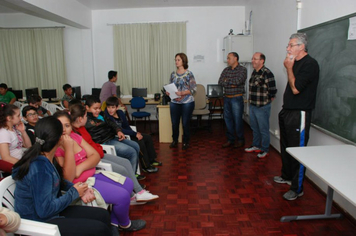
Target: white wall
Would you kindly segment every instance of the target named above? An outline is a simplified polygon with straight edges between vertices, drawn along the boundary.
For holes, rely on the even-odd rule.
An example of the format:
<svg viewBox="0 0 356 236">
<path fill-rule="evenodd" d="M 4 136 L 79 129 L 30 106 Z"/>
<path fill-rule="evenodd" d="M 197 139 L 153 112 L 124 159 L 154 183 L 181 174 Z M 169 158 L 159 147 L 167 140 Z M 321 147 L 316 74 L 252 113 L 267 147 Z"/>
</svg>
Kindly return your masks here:
<svg viewBox="0 0 356 236">
<path fill-rule="evenodd" d="M 8 28 L 44 27 L 65 26 L 64 33 L 64 49 L 66 68 L 68 83 L 73 86 L 78 85 L 82 86 L 82 94 L 90 93 L 94 83 L 93 71 L 92 34 L 90 29 L 81 29 L 75 28 L 58 23 L 22 13 L 12 13 L 10 14 L 0 14 L 0 27 Z M 56 92 L 62 91 L 60 87 Z"/>
<path fill-rule="evenodd" d="M 159 8 L 137 9 L 107 10 L 98 10 L 92 12 L 93 20 L 92 24 L 93 34 L 94 63 L 95 77 L 95 87 L 101 87 L 103 83 L 107 81 L 107 71 L 114 69 L 113 56 L 113 38 L 112 27 L 106 24 L 131 23 L 156 22 L 188 21 L 187 26 L 187 55 L 189 59 L 189 67 L 195 75 L 197 82 L 205 85 L 211 83 L 217 83 L 219 77 L 221 72 L 226 65 L 223 61 L 222 56 L 222 38 L 228 34 L 230 29 L 234 29 L 235 33 L 240 32 L 244 29 L 245 11 L 245 7 L 184 7 L 180 8 Z M 205 63 L 194 63 L 193 58 L 194 55 L 205 55 Z M 122 84 L 122 81 L 118 81 L 117 84 Z M 169 75 L 166 76 L 168 82 Z M 171 62 L 174 63 L 174 57 Z"/>
<path fill-rule="evenodd" d="M 267 55 L 266 66 L 270 68 L 274 74 L 276 79 L 278 91 L 276 100 L 273 102 L 270 121 L 271 130 L 279 130 L 278 119 L 278 114 L 283 103 L 282 99 L 287 80 L 286 73 L 283 66 L 283 62 L 285 55 L 285 47 L 288 43 L 289 35 L 297 31 L 297 21 L 298 17 L 295 1 L 274 0 L 264 1 L 252 0 L 246 8 L 246 17 L 252 9 L 253 13 L 253 23 L 254 47 L 255 51 L 261 51 Z M 339 1 L 329 0 L 316 0 L 310 1 L 302 0 L 302 7 L 299 22 L 301 28 L 307 27 L 350 14 L 356 12 L 356 1 L 352 0 L 343 0 L 341 5 Z M 309 146 L 324 145 L 332 145 L 341 144 L 342 142 L 331 137 L 311 127 L 310 135 Z M 356 208 L 335 192 L 334 199 L 340 206 L 351 214 L 356 219 Z M 307 170 L 307 176 L 323 190 L 326 192 L 327 186 L 318 178 Z M 271 144 L 278 150 L 280 150 L 279 141 L 278 137 L 271 135 Z"/>
</svg>

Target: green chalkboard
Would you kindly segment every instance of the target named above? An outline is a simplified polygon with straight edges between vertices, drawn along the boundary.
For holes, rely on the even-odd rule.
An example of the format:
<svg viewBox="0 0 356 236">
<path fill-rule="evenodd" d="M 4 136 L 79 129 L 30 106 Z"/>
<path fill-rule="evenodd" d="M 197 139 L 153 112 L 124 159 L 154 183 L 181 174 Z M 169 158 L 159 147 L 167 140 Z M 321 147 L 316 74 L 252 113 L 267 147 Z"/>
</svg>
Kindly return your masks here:
<svg viewBox="0 0 356 236">
<path fill-rule="evenodd" d="M 348 40 L 349 24 L 349 19 L 356 16 L 356 13 L 314 26 L 300 30 L 299 31 L 307 34 L 308 38 L 308 53 L 318 61 L 320 68 L 320 75 L 317 93 L 316 107 L 313 112 L 312 121 L 313 126 L 333 134 L 343 139 L 356 143 L 356 40 Z"/>
</svg>

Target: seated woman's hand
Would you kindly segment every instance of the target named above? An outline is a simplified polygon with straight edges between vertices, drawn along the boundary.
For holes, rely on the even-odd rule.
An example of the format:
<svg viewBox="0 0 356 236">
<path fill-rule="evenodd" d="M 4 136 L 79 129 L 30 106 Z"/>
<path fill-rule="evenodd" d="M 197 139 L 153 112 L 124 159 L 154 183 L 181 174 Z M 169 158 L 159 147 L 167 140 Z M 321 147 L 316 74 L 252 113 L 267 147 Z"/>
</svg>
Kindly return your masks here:
<svg viewBox="0 0 356 236">
<path fill-rule="evenodd" d="M 92 188 L 88 188 L 84 193 L 84 194 L 81 198 L 84 203 L 89 203 L 95 200 L 96 199 L 94 193 L 94 192 Z"/>
<path fill-rule="evenodd" d="M 72 187 L 76 188 L 76 189 L 78 192 L 80 197 L 84 196 L 85 191 L 88 189 L 88 185 L 85 183 L 77 182 L 79 183 L 74 184 L 74 186 Z"/>
</svg>

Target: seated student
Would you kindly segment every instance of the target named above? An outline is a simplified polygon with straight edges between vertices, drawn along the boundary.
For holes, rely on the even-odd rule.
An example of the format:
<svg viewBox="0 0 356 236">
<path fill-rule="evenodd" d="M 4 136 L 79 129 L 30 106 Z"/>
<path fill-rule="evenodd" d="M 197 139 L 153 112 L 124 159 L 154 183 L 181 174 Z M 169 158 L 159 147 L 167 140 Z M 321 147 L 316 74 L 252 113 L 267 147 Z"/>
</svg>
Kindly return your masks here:
<svg viewBox="0 0 356 236">
<path fill-rule="evenodd" d="M 156 172 L 159 170 L 154 166 L 161 166 L 163 163 L 156 161 L 157 156 L 154 147 L 152 138 L 150 135 L 138 132 L 133 131 L 130 126 L 123 111 L 118 109 L 119 103 L 119 99 L 116 97 L 109 97 L 106 101 L 107 106 L 105 111 L 105 115 L 119 126 L 121 127 L 122 131 L 125 135 L 130 135 L 131 139 L 139 144 L 142 155 L 143 156 L 142 161 L 142 167 L 145 172 Z"/>
<path fill-rule="evenodd" d="M 19 228 L 21 220 L 19 214 L 4 207 L 3 208 L 0 204 L 0 235 L 3 236 L 8 235 L 5 233 L 11 233 L 15 232 Z"/>
<path fill-rule="evenodd" d="M 69 104 L 70 101 L 74 99 L 73 95 L 72 97 L 72 91 L 73 93 L 71 85 L 67 84 L 66 84 L 64 85 L 63 86 L 63 90 L 65 94 L 62 99 L 62 103 L 65 108 L 68 108 Z"/>
<path fill-rule="evenodd" d="M 14 164 L 20 159 L 22 158 L 23 152 L 22 146 L 23 147 L 27 148 L 31 147 L 31 142 L 27 134 L 25 129 L 25 125 L 21 121 L 20 110 L 17 106 L 10 104 L 0 103 L 0 156 L 1 160 Z"/>
<path fill-rule="evenodd" d="M 64 111 L 58 111 L 53 115 L 62 123 L 63 129 L 63 136 L 67 139 L 71 141 L 70 145 L 61 144 L 56 151 L 55 154 L 56 159 L 63 169 L 64 178 L 74 183 L 87 181 L 88 177 L 94 177 L 95 181 L 93 187 L 99 191 L 106 203 L 113 205 L 111 215 L 111 224 L 118 226 L 118 230 L 131 231 L 136 231 L 144 228 L 147 223 L 143 220 L 129 220 L 130 195 L 133 189 L 133 183 L 131 179 L 118 174 L 112 178 L 105 173 L 95 173 L 95 167 L 100 160 L 100 157 L 93 147 L 88 144 L 81 136 L 73 132 L 72 133 L 71 119 L 68 113 Z"/>
<path fill-rule="evenodd" d="M 26 126 L 26 131 L 28 136 L 29 136 L 32 146 L 35 142 L 35 132 L 34 134 L 35 125 L 38 121 L 39 119 L 38 115 L 37 110 L 35 107 L 31 106 L 25 106 L 22 110 L 22 115 L 23 119 L 28 123 L 24 126 Z"/>
<path fill-rule="evenodd" d="M 102 159 L 102 161 L 111 164 L 113 171 L 120 174 L 130 178 L 134 184 L 134 190 L 137 194 L 131 197 L 131 204 L 133 205 L 137 202 L 145 202 L 153 200 L 158 198 L 158 195 L 153 195 L 144 189 L 138 182 L 133 171 L 130 163 L 128 160 L 121 157 L 108 154 L 104 154 L 103 149 L 101 145 L 94 142 L 85 127 L 87 119 L 87 114 L 86 109 L 83 105 L 79 104 L 75 104 L 70 106 L 70 114 L 73 131 L 77 133 L 82 136 L 84 140 L 94 148 L 99 154 Z"/>
<path fill-rule="evenodd" d="M 16 97 L 15 94 L 10 91 L 8 91 L 8 88 L 6 84 L 5 83 L 1 83 L 0 86 L 0 102 L 3 103 L 12 104 L 16 101 Z"/>
<path fill-rule="evenodd" d="M 16 181 L 15 198 L 15 211 L 19 213 L 21 218 L 54 224 L 58 225 L 61 235 L 111 235 L 110 217 L 108 213 L 105 209 L 95 207 L 79 206 L 69 206 L 73 201 L 81 197 L 84 202 L 91 202 L 94 198 L 88 188 L 87 184 L 79 182 L 73 185 L 72 183 L 62 178 L 62 172 L 60 168 L 56 169 L 53 164 L 55 151 L 60 145 L 69 146 L 73 146 L 73 143 L 68 136 L 62 136 L 63 131 L 62 124 L 54 117 L 46 117 L 38 121 L 35 128 L 36 136 L 36 142 L 23 157 L 20 161 L 15 164 L 12 176 Z M 67 191 L 63 196 L 61 190 Z"/>
<path fill-rule="evenodd" d="M 85 127 L 92 137 L 95 143 L 111 145 L 115 146 L 116 153 L 117 155 L 127 159 L 130 161 L 134 172 L 136 173 L 137 169 L 138 157 L 140 151 L 139 146 L 136 142 L 129 140 L 125 139 L 125 136 L 122 132 L 120 127 L 115 123 L 109 119 L 105 118 L 104 112 L 101 111 L 101 106 L 100 99 L 95 96 L 88 96 L 86 100 L 87 117 L 87 121 Z M 118 138 L 114 136 L 117 134 Z"/>
<path fill-rule="evenodd" d="M 27 100 L 28 104 L 31 106 L 35 107 L 37 110 L 38 116 L 43 117 L 52 115 L 50 111 L 46 109 L 41 106 L 42 104 L 42 100 L 41 96 L 40 96 L 36 94 L 32 94 Z"/>
</svg>

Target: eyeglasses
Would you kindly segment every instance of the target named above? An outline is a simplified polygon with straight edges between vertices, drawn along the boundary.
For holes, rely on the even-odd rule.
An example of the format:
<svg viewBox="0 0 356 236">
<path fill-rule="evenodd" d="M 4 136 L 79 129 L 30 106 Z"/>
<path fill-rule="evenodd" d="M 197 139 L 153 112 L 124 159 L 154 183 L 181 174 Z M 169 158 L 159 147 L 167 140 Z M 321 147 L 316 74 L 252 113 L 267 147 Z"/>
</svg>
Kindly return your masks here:
<svg viewBox="0 0 356 236">
<path fill-rule="evenodd" d="M 291 48 L 295 46 L 300 46 L 302 44 L 289 44 L 285 47 L 288 48 L 290 47 Z"/>
<path fill-rule="evenodd" d="M 30 113 L 25 116 L 30 117 L 38 116 L 38 113 Z"/>
</svg>

